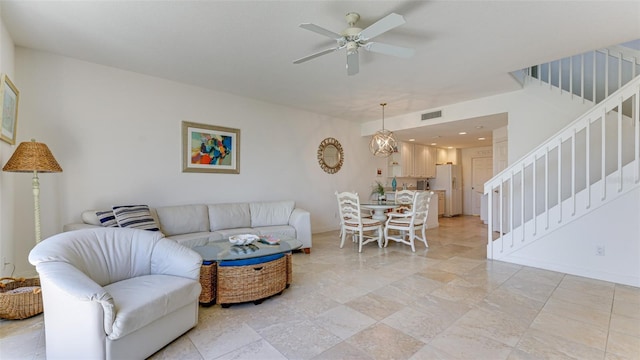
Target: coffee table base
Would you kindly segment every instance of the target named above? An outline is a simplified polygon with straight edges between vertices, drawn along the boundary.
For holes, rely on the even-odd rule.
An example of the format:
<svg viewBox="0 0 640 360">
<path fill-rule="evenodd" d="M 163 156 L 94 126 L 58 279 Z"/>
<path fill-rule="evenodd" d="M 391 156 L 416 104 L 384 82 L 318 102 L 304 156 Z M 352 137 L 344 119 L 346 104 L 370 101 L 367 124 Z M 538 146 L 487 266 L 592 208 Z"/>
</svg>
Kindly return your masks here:
<svg viewBox="0 0 640 360">
<path fill-rule="evenodd" d="M 200 280 L 203 289 L 200 298 L 201 305 L 208 306 L 218 303 L 227 308 L 232 303 L 253 302 L 258 305 L 265 299 L 274 295 L 278 295 L 291 284 L 292 274 L 291 253 L 287 253 L 284 257 L 268 262 L 243 266 L 220 266 L 216 263 L 202 266 Z"/>
</svg>

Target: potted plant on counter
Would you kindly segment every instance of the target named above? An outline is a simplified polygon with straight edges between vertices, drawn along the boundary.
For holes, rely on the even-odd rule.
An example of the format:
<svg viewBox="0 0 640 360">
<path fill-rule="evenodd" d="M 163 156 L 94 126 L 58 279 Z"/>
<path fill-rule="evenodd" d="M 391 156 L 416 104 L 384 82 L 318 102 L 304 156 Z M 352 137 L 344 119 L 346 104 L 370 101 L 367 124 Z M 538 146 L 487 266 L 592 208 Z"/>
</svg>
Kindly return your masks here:
<svg viewBox="0 0 640 360">
<path fill-rule="evenodd" d="M 376 183 L 373 187 L 373 189 L 371 195 L 376 195 L 378 201 L 384 201 L 386 200 L 384 186 L 378 181 L 376 181 Z"/>
</svg>

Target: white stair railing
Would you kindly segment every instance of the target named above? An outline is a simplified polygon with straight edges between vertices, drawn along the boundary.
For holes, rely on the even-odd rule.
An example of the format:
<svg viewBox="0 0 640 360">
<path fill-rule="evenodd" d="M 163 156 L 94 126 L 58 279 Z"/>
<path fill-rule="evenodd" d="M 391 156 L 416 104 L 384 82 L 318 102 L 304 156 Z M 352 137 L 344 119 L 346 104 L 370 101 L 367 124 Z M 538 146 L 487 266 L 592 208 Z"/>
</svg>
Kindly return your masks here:
<svg viewBox="0 0 640 360">
<path fill-rule="evenodd" d="M 499 259 L 531 243 L 536 239 L 639 186 L 640 180 L 640 76 L 633 79 L 532 151 L 485 183 L 484 192 L 488 200 L 488 234 L 487 257 L 491 259 Z"/>
<path fill-rule="evenodd" d="M 533 66 L 512 74 L 518 79 L 522 78 L 516 74 L 527 73 L 531 80 L 548 84 L 550 89 L 554 89 L 563 94 L 568 94 L 572 97 L 578 97 L 584 102 L 598 103 L 603 100 L 640 74 L 640 64 L 637 51 L 620 46 L 614 46 L 606 49 L 598 50 L 574 56 Z"/>
</svg>

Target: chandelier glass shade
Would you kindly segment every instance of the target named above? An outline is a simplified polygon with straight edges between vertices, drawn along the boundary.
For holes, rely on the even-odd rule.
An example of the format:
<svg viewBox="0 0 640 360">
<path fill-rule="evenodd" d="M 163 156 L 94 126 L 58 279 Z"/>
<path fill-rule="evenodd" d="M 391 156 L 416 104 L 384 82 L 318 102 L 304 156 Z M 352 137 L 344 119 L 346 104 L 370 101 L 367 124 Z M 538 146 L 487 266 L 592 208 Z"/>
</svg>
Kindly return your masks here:
<svg viewBox="0 0 640 360">
<path fill-rule="evenodd" d="M 381 103 L 382 109 L 382 129 L 376 132 L 373 136 L 370 142 L 369 147 L 372 154 L 377 157 L 388 157 L 394 152 L 397 147 L 397 142 L 392 132 L 388 130 L 384 129 L 384 108 L 388 103 Z"/>
</svg>

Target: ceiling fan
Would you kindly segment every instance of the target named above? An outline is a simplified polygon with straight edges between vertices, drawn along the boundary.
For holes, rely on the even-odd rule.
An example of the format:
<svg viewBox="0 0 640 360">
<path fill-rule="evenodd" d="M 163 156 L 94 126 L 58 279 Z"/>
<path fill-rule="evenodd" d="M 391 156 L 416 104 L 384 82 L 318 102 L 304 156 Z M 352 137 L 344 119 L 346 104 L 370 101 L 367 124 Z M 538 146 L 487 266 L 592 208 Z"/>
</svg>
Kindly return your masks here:
<svg viewBox="0 0 640 360">
<path fill-rule="evenodd" d="M 403 16 L 395 13 L 389 14 L 363 30 L 355 26 L 360 18 L 360 14 L 353 12 L 349 12 L 345 17 L 349 27 L 339 34 L 314 24 L 310 23 L 303 23 L 299 25 L 301 28 L 312 31 L 321 35 L 334 39 L 337 43 L 336 47 L 324 50 L 299 59 L 292 63 L 299 64 L 329 53 L 346 48 L 347 54 L 347 62 L 346 66 L 348 75 L 356 75 L 359 71 L 359 66 L 358 49 L 362 48 L 368 51 L 389 55 L 405 58 L 411 57 L 414 53 L 414 49 L 396 46 L 377 42 L 372 42 L 369 40 L 405 23 Z"/>
</svg>

